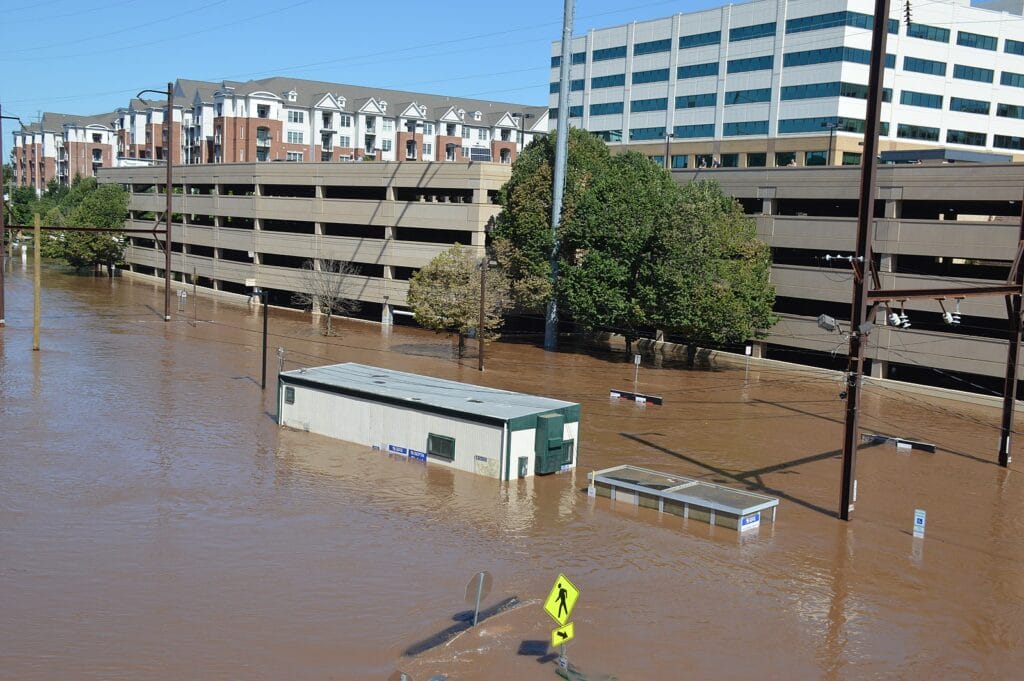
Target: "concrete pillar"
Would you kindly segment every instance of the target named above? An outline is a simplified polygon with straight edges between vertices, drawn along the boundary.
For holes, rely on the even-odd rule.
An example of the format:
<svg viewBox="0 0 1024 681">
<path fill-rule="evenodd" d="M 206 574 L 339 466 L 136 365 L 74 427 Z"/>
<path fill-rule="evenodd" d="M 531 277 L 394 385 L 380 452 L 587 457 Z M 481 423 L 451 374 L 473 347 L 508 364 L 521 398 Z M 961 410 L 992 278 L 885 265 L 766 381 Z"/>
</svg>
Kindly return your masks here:
<svg viewBox="0 0 1024 681">
<path fill-rule="evenodd" d="M 478 188 L 472 191 L 472 203 L 477 204 L 484 204 L 488 203 L 487 190 Z"/>
<path fill-rule="evenodd" d="M 751 341 L 747 344 L 751 346 L 751 358 L 762 358 L 766 351 L 766 343 L 763 341 Z"/>
<path fill-rule="evenodd" d="M 887 374 L 888 362 L 881 360 L 871 360 L 870 376 L 873 378 L 885 378 Z"/>
<path fill-rule="evenodd" d="M 772 198 L 763 198 L 762 201 L 762 211 L 761 211 L 763 215 L 775 215 L 777 211 L 777 203 L 776 199 Z"/>
<path fill-rule="evenodd" d="M 878 255 L 880 259 L 879 272 L 891 273 L 895 271 L 897 256 L 894 254 L 889 254 L 883 253 Z"/>
<path fill-rule="evenodd" d="M 381 324 L 387 326 L 393 325 L 393 306 L 388 302 L 388 298 L 385 297 L 382 307 Z"/>
<path fill-rule="evenodd" d="M 888 219 L 900 219 L 902 215 L 902 200 L 891 198 L 885 201 L 884 216 Z"/>
</svg>

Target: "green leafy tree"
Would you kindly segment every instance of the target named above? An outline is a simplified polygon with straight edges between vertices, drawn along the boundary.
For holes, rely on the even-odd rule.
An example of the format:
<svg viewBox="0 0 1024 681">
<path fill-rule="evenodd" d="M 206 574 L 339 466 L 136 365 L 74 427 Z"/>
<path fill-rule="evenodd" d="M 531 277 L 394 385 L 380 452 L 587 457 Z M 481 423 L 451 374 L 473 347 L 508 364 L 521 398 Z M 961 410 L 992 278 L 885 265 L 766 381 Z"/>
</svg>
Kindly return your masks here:
<svg viewBox="0 0 1024 681">
<path fill-rule="evenodd" d="M 437 332 L 458 334 L 459 357 L 463 356 L 466 336 L 470 329 L 478 329 L 480 322 L 480 264 L 471 251 L 457 244 L 440 254 L 410 278 L 407 301 L 419 325 Z M 503 320 L 503 313 L 509 306 L 508 280 L 500 269 L 489 269 L 485 279 L 484 316 L 484 339 L 496 337 Z"/>
<path fill-rule="evenodd" d="M 36 210 L 42 213 L 45 224 L 55 226 L 105 228 L 122 228 L 128 213 L 128 195 L 121 186 L 108 184 L 99 185 L 94 178 L 84 178 L 76 177 L 70 188 L 57 186 L 48 188 L 47 192 L 37 203 Z M 62 260 L 73 267 L 81 269 L 105 264 L 111 272 L 114 265 L 123 261 L 124 240 L 121 235 L 103 231 L 55 232 L 43 241 L 42 255 Z"/>
<path fill-rule="evenodd" d="M 632 152 L 613 157 L 587 187 L 572 218 L 564 223 L 562 239 L 561 295 L 574 319 L 586 330 L 610 330 L 623 334 L 630 352 L 632 344 L 656 318 L 659 301 L 684 295 L 678 277 L 665 275 L 681 265 L 687 251 L 674 241 L 681 231 L 681 189 L 662 168 L 640 153 Z"/>
<path fill-rule="evenodd" d="M 500 191 L 499 201 L 503 209 L 496 221 L 492 234 L 492 245 L 496 259 L 508 276 L 512 301 L 515 307 L 523 311 L 542 311 L 551 295 L 550 259 L 553 246 L 551 230 L 551 210 L 556 134 L 536 140 L 526 147 L 513 166 L 511 177 Z M 568 154 L 566 172 L 566 188 L 563 196 L 562 225 L 573 218 L 579 201 L 595 176 L 599 175 L 609 159 L 608 147 L 594 134 L 571 127 L 569 134 Z"/>
<path fill-rule="evenodd" d="M 769 246 L 757 239 L 754 220 L 744 214 L 738 201 L 723 193 L 717 181 L 698 180 L 681 188 L 680 218 L 674 228 L 679 231 L 669 238 L 669 243 L 676 244 L 682 252 L 673 258 L 673 267 L 662 269 L 660 276 L 673 281 L 659 298 L 651 321 L 655 325 L 693 340 L 717 343 L 734 342 L 763 337 L 778 318 L 772 313 L 776 292 L 769 281 L 771 263 Z"/>
</svg>

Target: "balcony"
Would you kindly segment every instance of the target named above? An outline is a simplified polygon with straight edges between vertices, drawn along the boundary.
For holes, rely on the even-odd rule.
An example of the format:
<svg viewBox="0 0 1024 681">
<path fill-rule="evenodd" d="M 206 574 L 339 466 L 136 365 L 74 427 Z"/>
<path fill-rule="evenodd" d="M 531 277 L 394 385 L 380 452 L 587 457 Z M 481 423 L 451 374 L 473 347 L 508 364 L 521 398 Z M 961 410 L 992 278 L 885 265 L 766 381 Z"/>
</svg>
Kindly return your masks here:
<svg viewBox="0 0 1024 681">
<path fill-rule="evenodd" d="M 271 147 L 271 137 L 256 137 L 256 147 Z"/>
</svg>

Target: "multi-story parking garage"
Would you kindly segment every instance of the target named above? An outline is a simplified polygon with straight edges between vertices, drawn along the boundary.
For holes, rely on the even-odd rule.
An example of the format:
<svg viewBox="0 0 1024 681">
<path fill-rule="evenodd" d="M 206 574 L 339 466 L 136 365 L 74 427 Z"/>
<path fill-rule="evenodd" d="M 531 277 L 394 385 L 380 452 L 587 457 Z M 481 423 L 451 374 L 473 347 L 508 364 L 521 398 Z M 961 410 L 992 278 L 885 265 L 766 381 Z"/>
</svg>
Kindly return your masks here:
<svg viewBox="0 0 1024 681">
<path fill-rule="evenodd" d="M 362 303 L 364 314 L 380 308 L 382 321 L 389 322 L 394 308 L 404 308 L 410 275 L 456 242 L 482 251 L 487 226 L 497 213 L 496 194 L 510 174 L 508 165 L 467 162 L 459 163 L 241 164 L 190 166 L 177 169 L 173 201 L 175 215 L 172 230 L 172 280 L 189 281 L 194 271 L 200 286 L 234 294 L 250 294 L 254 285 L 269 291 L 271 302 L 286 305 L 302 282 L 299 271 L 305 261 L 332 260 L 352 262 L 359 274 L 349 277 L 346 294 Z M 165 208 L 163 168 L 124 168 L 101 171 L 101 182 L 122 183 L 130 189 L 130 227 L 150 228 Z M 130 272 L 163 277 L 164 255 L 152 238 L 132 237 L 126 256 Z"/>
<path fill-rule="evenodd" d="M 772 278 L 777 290 L 776 312 L 782 317 L 764 343 L 766 356 L 843 367 L 847 345 L 840 336 L 822 331 L 815 323 L 819 313 L 849 320 L 853 277 L 848 262 L 830 256 L 854 253 L 860 168 L 821 168 L 727 169 L 674 172 L 677 181 L 686 182 L 699 177 L 714 178 L 756 218 L 759 236 L 773 248 Z M 983 285 L 1005 281 L 1016 252 L 1024 187 L 1024 165 L 945 164 L 880 166 L 873 242 L 874 256 L 884 289 Z M 960 300 L 961 324 L 945 324 L 939 301 L 906 301 L 905 308 L 911 328 L 880 327 L 873 330 L 868 348 L 869 366 L 873 376 L 940 384 L 969 390 L 984 387 L 999 391 L 1005 370 L 1007 327 L 1006 307 L 1001 296 Z M 953 312 L 959 302 L 949 298 L 941 304 Z"/>
<path fill-rule="evenodd" d="M 307 259 L 351 260 L 360 270 L 348 292 L 363 303 L 363 313 L 390 322 L 392 310 L 404 308 L 408 277 L 455 241 L 482 250 L 489 221 L 497 214 L 496 194 L 511 172 L 508 166 L 484 163 L 368 163 L 360 164 L 240 164 L 181 168 L 177 172 L 172 278 L 184 282 L 195 270 L 200 285 L 228 293 L 249 294 L 248 281 L 271 291 L 271 300 L 286 306 L 300 279 L 297 271 Z M 821 313 L 848 320 L 852 286 L 849 264 L 831 257 L 853 253 L 860 169 L 853 167 L 804 167 L 673 171 L 678 182 L 713 177 L 756 218 L 759 235 L 772 247 L 779 322 L 760 347 L 765 356 L 842 368 L 845 344 L 840 336 L 819 330 L 814 320 Z M 881 166 L 873 245 L 884 288 L 983 284 L 1004 280 L 1015 252 L 1024 186 L 1024 165 L 950 165 Z M 872 375 L 978 390 L 978 385 L 998 391 L 1005 364 L 1006 312 L 1001 298 L 972 298 L 960 302 L 961 324 L 945 325 L 937 301 L 909 301 L 904 308 L 912 326 L 908 329 L 880 326 L 872 334 L 868 355 Z M 130 186 L 133 227 L 150 227 L 164 205 L 159 167 L 102 170 L 101 180 Z M 162 278 L 164 258 L 152 240 L 135 237 L 127 252 L 129 271 Z M 958 301 L 946 300 L 946 309 L 954 310 Z"/>
</svg>

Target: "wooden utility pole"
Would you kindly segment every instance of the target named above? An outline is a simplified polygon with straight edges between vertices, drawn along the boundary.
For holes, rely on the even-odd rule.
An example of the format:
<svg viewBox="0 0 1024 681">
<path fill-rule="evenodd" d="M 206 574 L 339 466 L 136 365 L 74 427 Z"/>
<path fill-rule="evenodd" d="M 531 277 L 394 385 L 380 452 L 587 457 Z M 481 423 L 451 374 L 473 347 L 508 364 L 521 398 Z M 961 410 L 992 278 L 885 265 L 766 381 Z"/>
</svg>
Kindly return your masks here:
<svg viewBox="0 0 1024 681">
<path fill-rule="evenodd" d="M 484 333 L 486 317 L 485 301 L 486 299 L 486 275 L 488 267 L 488 257 L 486 253 L 480 264 L 480 292 L 479 319 L 477 332 L 478 344 L 478 370 L 484 372 Z"/>
<path fill-rule="evenodd" d="M 33 257 L 33 291 L 34 295 L 33 310 L 33 351 L 40 351 L 40 319 L 41 315 L 40 306 L 41 282 L 41 217 L 37 212 L 34 216 Z"/>
<path fill-rule="evenodd" d="M 854 271 L 854 288 L 851 315 L 847 376 L 847 399 L 843 441 L 842 480 L 839 518 L 849 520 L 854 507 L 856 479 L 855 475 L 856 455 L 859 442 L 858 427 L 858 412 L 867 338 L 867 328 L 872 320 L 868 318 L 867 298 L 868 290 L 867 276 L 872 265 L 871 228 L 874 218 L 874 204 L 877 191 L 877 158 L 878 136 L 890 0 L 875 0 L 868 94 L 856 240 L 856 252 L 852 264 Z"/>
</svg>

